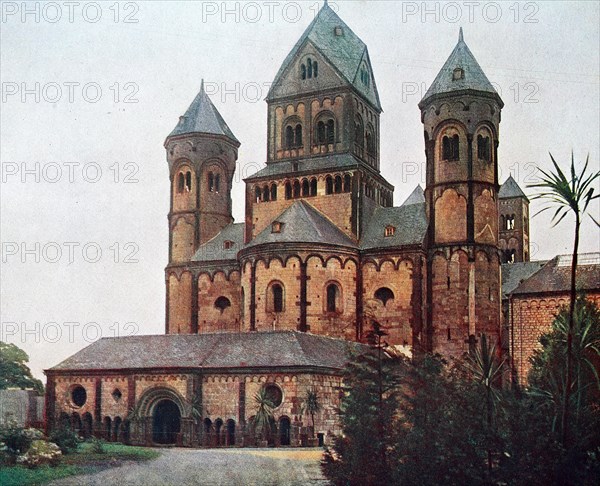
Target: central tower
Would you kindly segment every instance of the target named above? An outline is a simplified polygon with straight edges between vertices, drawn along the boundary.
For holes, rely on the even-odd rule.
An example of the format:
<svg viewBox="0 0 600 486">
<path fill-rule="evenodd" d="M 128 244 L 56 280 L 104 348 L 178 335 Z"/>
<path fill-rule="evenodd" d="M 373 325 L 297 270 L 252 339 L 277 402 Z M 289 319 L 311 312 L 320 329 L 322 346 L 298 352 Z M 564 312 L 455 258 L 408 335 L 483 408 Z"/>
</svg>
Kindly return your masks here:
<svg viewBox="0 0 600 486">
<path fill-rule="evenodd" d="M 460 356 L 484 334 L 495 343 L 500 339 L 500 266 L 498 242 L 498 149 L 500 115 L 503 103 L 464 41 L 461 28 L 458 43 L 419 105 L 424 129 L 427 174 L 425 195 L 429 226 L 427 238 L 428 258 L 427 313 L 427 348 L 446 355 Z"/>
</svg>

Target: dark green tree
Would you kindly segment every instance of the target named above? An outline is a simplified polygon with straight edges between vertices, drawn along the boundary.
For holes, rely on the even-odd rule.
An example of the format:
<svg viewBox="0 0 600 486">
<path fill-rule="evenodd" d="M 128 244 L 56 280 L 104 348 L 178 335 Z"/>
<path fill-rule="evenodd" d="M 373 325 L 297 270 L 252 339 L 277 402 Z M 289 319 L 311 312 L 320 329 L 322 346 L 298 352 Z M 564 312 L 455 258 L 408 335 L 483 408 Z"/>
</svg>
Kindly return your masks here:
<svg viewBox="0 0 600 486">
<path fill-rule="evenodd" d="M 30 360 L 27 353 L 13 344 L 0 342 L 0 389 L 5 389 L 13 387 L 23 389 L 32 388 L 40 393 L 44 393 L 44 387 L 41 381 L 33 377 L 29 368 L 26 363 Z"/>
<path fill-rule="evenodd" d="M 321 410 L 321 406 L 319 400 L 316 390 L 312 389 L 307 389 L 305 397 L 303 402 L 301 413 L 310 415 L 312 424 L 312 433 L 314 439 L 315 431 L 315 415 Z"/>
<path fill-rule="evenodd" d="M 264 440 L 271 441 L 274 427 L 274 410 L 275 406 L 272 402 L 266 389 L 263 387 L 254 395 L 254 399 L 256 407 L 256 413 L 254 417 L 253 425 L 255 434 L 257 434 Z"/>
<path fill-rule="evenodd" d="M 554 225 L 559 224 L 571 211 L 575 217 L 574 240 L 571 268 L 570 303 L 569 308 L 566 347 L 566 371 L 560 419 L 560 430 L 563 446 L 567 447 L 570 438 L 569 433 L 569 417 L 571 401 L 573 366 L 572 346 L 576 295 L 576 278 L 580 229 L 583 217 L 586 213 L 591 202 L 600 196 L 594 193 L 594 183 L 600 176 L 600 171 L 588 173 L 589 155 L 580 174 L 576 172 L 574 157 L 572 152 L 570 171 L 570 177 L 567 178 L 551 154 L 550 155 L 555 171 L 545 171 L 540 169 L 542 176 L 539 183 L 528 186 L 529 187 L 542 189 L 534 198 L 548 200 L 549 205 L 536 214 L 551 208 L 556 208 L 552 221 Z M 600 224 L 589 215 L 596 225 Z"/>
</svg>

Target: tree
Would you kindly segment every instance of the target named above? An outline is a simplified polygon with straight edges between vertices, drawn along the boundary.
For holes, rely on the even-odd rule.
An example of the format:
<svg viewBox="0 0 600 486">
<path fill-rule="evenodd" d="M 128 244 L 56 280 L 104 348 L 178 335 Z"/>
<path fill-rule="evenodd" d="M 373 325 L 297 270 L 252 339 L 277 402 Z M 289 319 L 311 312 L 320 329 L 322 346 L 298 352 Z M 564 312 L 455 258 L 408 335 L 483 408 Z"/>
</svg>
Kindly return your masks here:
<svg viewBox="0 0 600 486">
<path fill-rule="evenodd" d="M 254 396 L 255 403 L 257 408 L 253 423 L 255 433 L 259 433 L 263 439 L 269 441 L 271 438 L 273 430 L 274 416 L 274 409 L 275 407 L 270 398 L 265 388 L 261 388 Z"/>
<path fill-rule="evenodd" d="M 341 400 L 339 414 L 343 432 L 343 436 L 335 438 L 333 447 L 326 449 L 322 463 L 322 469 L 327 478 L 337 485 L 375 485 L 392 484 L 392 461 L 396 430 L 395 424 L 401 371 L 405 359 L 392 356 L 385 352 L 382 337 L 386 334 L 375 324 L 370 335 L 373 349 L 353 357 L 344 370 Z"/>
<path fill-rule="evenodd" d="M 312 425 L 312 433 L 314 439 L 315 433 L 315 421 L 314 416 L 319 412 L 321 408 L 316 390 L 312 389 L 308 389 L 305 396 L 304 403 L 302 407 L 302 414 L 310 414 Z"/>
<path fill-rule="evenodd" d="M 600 311 L 594 303 L 580 296 L 575 304 L 572 334 L 572 357 L 573 369 L 572 392 L 570 396 L 572 412 L 572 447 L 585 453 L 600 446 L 600 438 L 597 433 L 600 428 L 600 410 L 597 405 L 600 400 L 600 380 L 598 372 L 600 365 Z M 557 314 L 551 331 L 540 337 L 541 349 L 534 352 L 529 379 L 532 394 L 538 399 L 539 407 L 552 418 L 552 429 L 556 430 L 563 407 L 564 388 L 566 384 L 566 353 L 565 344 L 568 338 L 570 313 L 568 308 L 564 307 Z"/>
<path fill-rule="evenodd" d="M 13 387 L 23 389 L 32 388 L 40 394 L 44 392 L 44 387 L 41 381 L 33 377 L 29 368 L 26 363 L 30 360 L 27 353 L 13 344 L 0 342 L 0 390 Z"/>
<path fill-rule="evenodd" d="M 554 226 L 558 225 L 571 211 L 574 215 L 575 223 L 574 242 L 571 269 L 570 302 L 566 345 L 566 379 L 560 421 L 563 446 L 567 447 L 569 439 L 569 420 L 570 400 L 572 384 L 572 347 L 576 293 L 576 277 L 579 240 L 581 221 L 589 206 L 590 202 L 598 198 L 598 194 L 594 195 L 594 181 L 600 177 L 600 171 L 587 173 L 589 154 L 580 175 L 576 173 L 574 157 L 572 152 L 570 171 L 570 179 L 568 179 L 560 168 L 551 153 L 550 156 L 556 172 L 540 170 L 542 174 L 540 183 L 530 185 L 527 187 L 540 188 L 541 192 L 535 195 L 533 199 L 547 199 L 550 205 L 542 209 L 538 214 L 552 207 L 556 207 L 552 220 Z M 600 226 L 598 222 L 590 215 L 595 224 Z"/>
</svg>

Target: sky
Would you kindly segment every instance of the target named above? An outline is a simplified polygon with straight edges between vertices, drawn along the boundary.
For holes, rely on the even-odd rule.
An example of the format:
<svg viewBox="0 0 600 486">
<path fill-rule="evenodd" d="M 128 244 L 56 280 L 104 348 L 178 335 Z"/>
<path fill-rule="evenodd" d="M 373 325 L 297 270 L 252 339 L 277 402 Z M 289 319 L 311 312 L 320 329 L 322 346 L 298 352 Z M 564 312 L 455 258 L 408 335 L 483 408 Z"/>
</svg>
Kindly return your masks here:
<svg viewBox="0 0 600 486">
<path fill-rule="evenodd" d="M 201 82 L 241 144 L 233 191 L 234 218 L 241 222 L 244 208 L 242 179 L 262 167 L 266 157 L 266 93 L 283 60 L 317 12 L 323 2 L 184 2 L 166 1 L 114 2 L 1 2 L 0 37 L 0 153 L 1 317 L 0 340 L 18 345 L 29 354 L 31 371 L 43 380 L 43 372 L 100 337 L 164 333 L 164 270 L 168 256 L 169 175 L 163 143 L 199 90 Z M 600 146 L 599 43 L 599 3 L 593 2 L 439 2 L 341 1 L 329 4 L 367 45 L 384 113 L 381 117 L 381 171 L 395 187 L 394 205 L 400 205 L 418 183 L 424 185 L 424 147 L 418 102 L 455 46 L 460 25 L 467 44 L 505 102 L 500 129 L 499 163 L 501 182 L 511 173 L 524 190 L 537 179 L 538 169 L 551 169 L 549 151 L 564 168 L 573 154 L 580 167 L 589 153 L 590 166 L 598 171 Z M 572 250 L 573 219 L 551 227 L 549 210 L 531 220 L 531 259 L 546 259 Z M 599 230 L 587 219 L 582 228 L 580 252 L 599 252 Z M 544 207 L 539 201 L 532 201 L 531 214 Z M 598 204 L 590 209 L 598 217 Z"/>
</svg>

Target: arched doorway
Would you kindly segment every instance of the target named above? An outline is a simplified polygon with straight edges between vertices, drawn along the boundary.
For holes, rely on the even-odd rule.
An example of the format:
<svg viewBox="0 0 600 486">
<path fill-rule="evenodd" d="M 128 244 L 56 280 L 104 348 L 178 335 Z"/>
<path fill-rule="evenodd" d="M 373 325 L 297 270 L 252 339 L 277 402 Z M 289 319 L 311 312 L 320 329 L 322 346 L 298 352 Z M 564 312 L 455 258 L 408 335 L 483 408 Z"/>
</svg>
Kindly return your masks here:
<svg viewBox="0 0 600 486">
<path fill-rule="evenodd" d="M 164 399 L 157 403 L 154 408 L 153 417 L 153 442 L 161 444 L 174 444 L 177 440 L 177 436 L 180 432 L 181 420 L 181 414 L 178 406 L 172 400 Z"/>
<path fill-rule="evenodd" d="M 88 438 L 92 435 L 93 425 L 93 420 L 92 415 L 88 412 L 83 415 L 83 434 L 84 438 Z"/>
<path fill-rule="evenodd" d="M 281 446 L 289 446 L 291 443 L 291 423 L 289 417 L 284 416 L 279 419 L 279 440 Z"/>
<path fill-rule="evenodd" d="M 226 445 L 230 446 L 234 446 L 235 444 L 235 432 L 236 424 L 234 420 L 233 419 L 229 419 L 226 423 L 227 434 L 226 439 Z"/>
</svg>

